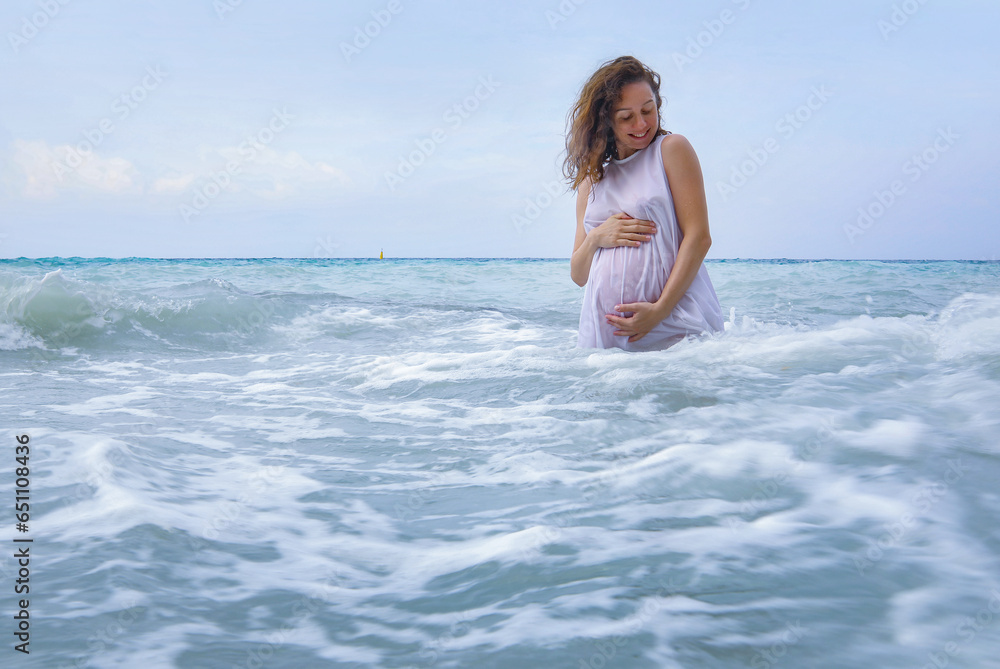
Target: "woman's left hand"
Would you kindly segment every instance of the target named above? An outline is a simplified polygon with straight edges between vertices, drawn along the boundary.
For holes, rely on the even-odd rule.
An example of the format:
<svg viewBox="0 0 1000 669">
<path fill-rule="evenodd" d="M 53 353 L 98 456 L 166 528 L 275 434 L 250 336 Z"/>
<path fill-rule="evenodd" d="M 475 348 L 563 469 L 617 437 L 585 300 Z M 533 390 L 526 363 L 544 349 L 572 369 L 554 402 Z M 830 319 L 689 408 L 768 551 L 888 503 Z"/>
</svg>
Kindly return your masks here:
<svg viewBox="0 0 1000 669">
<path fill-rule="evenodd" d="M 625 317 L 614 314 L 606 314 L 607 322 L 617 327 L 613 334 L 620 336 L 629 336 L 628 342 L 638 341 L 649 332 L 666 317 L 659 306 L 655 303 L 643 302 L 616 305 L 615 310 L 619 312 L 633 312 L 632 316 Z"/>
</svg>

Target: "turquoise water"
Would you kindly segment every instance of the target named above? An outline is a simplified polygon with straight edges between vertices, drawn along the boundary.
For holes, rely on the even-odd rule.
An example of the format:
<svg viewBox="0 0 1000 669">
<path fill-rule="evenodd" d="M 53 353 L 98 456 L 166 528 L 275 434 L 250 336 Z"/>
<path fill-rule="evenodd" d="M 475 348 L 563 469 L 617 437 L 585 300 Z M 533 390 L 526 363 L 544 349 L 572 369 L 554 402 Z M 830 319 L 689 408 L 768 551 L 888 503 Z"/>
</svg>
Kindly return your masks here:
<svg viewBox="0 0 1000 669">
<path fill-rule="evenodd" d="M 0 389 L 8 464 L 0 469 L 0 496 L 14 503 L 16 434 L 30 436 L 31 529 L 17 533 L 11 510 L 8 538 L 31 538 L 31 655 L 4 649 L 2 663 L 29 667 L 842 667 L 997 667 L 1000 630 L 1000 264 L 987 262 L 715 261 L 707 264 L 728 321 L 725 332 L 647 354 L 574 348 L 582 289 L 571 282 L 567 260 L 55 260 L 0 260 Z M 11 549 L 0 560 L 0 578 L 10 594 L 18 569 Z"/>
</svg>

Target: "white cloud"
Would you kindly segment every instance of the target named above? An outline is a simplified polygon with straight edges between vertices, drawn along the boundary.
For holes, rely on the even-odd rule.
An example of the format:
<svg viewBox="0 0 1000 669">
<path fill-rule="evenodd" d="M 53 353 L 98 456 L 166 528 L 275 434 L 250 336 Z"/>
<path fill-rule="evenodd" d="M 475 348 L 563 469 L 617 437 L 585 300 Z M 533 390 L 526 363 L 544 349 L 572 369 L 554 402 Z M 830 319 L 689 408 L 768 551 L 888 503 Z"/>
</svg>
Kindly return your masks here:
<svg viewBox="0 0 1000 669">
<path fill-rule="evenodd" d="M 175 193 L 182 192 L 188 188 L 195 179 L 195 174 L 186 174 L 181 176 L 171 177 L 163 177 L 156 180 L 152 185 L 151 192 L 156 193 Z"/>
<path fill-rule="evenodd" d="M 62 191 L 73 190 L 86 190 L 115 193 L 135 192 L 142 189 L 137 185 L 138 175 L 130 160 L 120 157 L 104 157 L 94 152 L 85 155 L 78 152 L 70 145 L 58 145 L 50 147 L 44 140 L 27 141 L 14 140 L 12 162 L 23 178 L 21 189 L 23 197 L 34 199 L 52 199 Z"/>
<path fill-rule="evenodd" d="M 217 151 L 227 164 L 236 161 L 239 165 L 239 172 L 233 180 L 232 190 L 247 191 L 262 197 L 285 197 L 316 189 L 351 186 L 353 182 L 345 172 L 322 161 L 310 162 L 295 150 L 281 153 L 264 146 L 249 157 L 237 147 L 225 147 Z M 202 176 L 210 177 L 207 173 Z"/>
<path fill-rule="evenodd" d="M 96 152 L 84 155 L 68 144 L 51 146 L 44 140 L 19 140 L 14 140 L 11 160 L 16 176 L 14 182 L 23 197 L 31 199 L 53 199 L 66 192 L 94 191 L 103 193 L 172 195 L 185 192 L 198 182 L 210 180 L 235 162 L 239 166 L 227 189 L 267 198 L 283 198 L 307 193 L 349 186 L 353 183 L 345 172 L 323 161 L 310 162 L 296 151 L 278 152 L 263 146 L 250 157 L 235 146 L 200 151 L 200 164 L 186 166 L 154 179 L 144 180 L 135 167 L 128 159 L 116 156 L 102 156 Z M 151 181 L 151 185 L 145 188 L 143 182 Z"/>
</svg>

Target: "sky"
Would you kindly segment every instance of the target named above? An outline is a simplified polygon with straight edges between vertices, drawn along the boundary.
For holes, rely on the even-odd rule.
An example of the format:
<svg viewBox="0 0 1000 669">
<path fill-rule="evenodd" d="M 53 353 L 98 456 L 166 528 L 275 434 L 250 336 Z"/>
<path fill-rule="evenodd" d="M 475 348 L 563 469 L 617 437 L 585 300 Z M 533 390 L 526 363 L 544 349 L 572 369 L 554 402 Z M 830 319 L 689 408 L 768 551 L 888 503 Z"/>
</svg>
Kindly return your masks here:
<svg viewBox="0 0 1000 669">
<path fill-rule="evenodd" d="M 576 228 L 575 196 L 561 175 L 567 115 L 587 78 L 606 60 L 632 54 L 661 75 L 664 128 L 687 137 L 699 156 L 707 191 L 713 258 L 1000 259 L 1000 132 L 997 122 L 1000 105 L 1000 4 L 992 0 L 686 1 L 512 0 L 508 2 L 240 0 L 5 0 L 0 15 L 0 257 L 378 257 L 570 257 Z"/>
</svg>

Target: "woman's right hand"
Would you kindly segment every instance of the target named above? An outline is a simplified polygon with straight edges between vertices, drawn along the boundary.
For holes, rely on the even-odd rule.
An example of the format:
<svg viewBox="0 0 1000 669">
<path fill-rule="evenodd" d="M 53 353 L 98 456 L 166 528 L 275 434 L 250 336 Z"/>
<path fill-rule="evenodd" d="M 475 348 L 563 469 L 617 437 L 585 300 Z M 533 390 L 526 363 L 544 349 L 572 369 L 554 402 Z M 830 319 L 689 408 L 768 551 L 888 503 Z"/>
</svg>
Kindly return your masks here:
<svg viewBox="0 0 1000 669">
<path fill-rule="evenodd" d="M 642 242 L 650 240 L 652 235 L 656 233 L 656 224 L 652 221 L 641 219 L 636 219 L 623 212 L 609 217 L 606 221 L 592 229 L 589 234 L 599 247 L 606 248 L 621 246 L 639 246 Z"/>
</svg>

